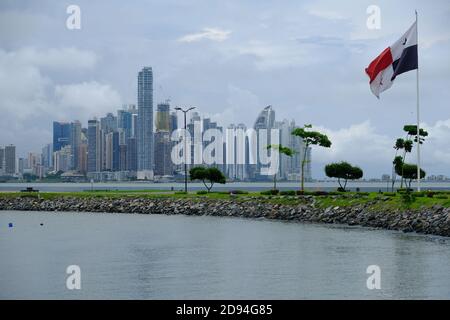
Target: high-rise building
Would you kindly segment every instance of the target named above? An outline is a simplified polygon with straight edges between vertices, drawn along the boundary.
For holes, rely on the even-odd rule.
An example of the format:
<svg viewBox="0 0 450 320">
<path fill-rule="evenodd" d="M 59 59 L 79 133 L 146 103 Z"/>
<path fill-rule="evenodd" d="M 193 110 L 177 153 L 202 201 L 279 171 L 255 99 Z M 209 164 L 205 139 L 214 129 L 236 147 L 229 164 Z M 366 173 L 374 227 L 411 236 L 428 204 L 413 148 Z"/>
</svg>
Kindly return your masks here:
<svg viewBox="0 0 450 320">
<path fill-rule="evenodd" d="M 70 145 L 66 145 L 59 150 L 54 152 L 54 168 L 56 172 L 66 172 L 70 170 L 71 169 L 72 161 L 72 156 L 71 152 L 72 150 Z"/>
<path fill-rule="evenodd" d="M 127 139 L 127 162 L 126 160 L 127 166 L 127 170 L 133 172 L 137 172 L 137 139 L 134 137 Z"/>
<path fill-rule="evenodd" d="M 3 175 L 4 174 L 5 164 L 4 165 L 5 157 L 5 152 L 4 148 L 0 147 L 0 175 Z"/>
<path fill-rule="evenodd" d="M 55 121 L 54 123 L 53 121 L 53 151 L 58 151 L 63 147 L 70 144 L 71 125 L 70 123 L 60 122 Z"/>
<path fill-rule="evenodd" d="M 168 102 L 163 103 L 159 103 L 157 106 L 156 123 L 156 131 L 164 131 L 169 132 L 170 130 L 170 106 Z"/>
<path fill-rule="evenodd" d="M 120 169 L 120 145 L 119 140 L 120 142 L 119 136 L 119 132 L 116 131 L 112 133 L 112 170 L 115 171 L 119 171 Z"/>
<path fill-rule="evenodd" d="M 5 164 L 5 170 L 4 170 L 6 175 L 14 175 L 16 172 L 16 147 L 13 145 L 8 145 L 10 146 L 5 146 L 4 150 Z"/>
<path fill-rule="evenodd" d="M 106 133 L 104 136 L 104 155 L 105 153 L 104 160 L 105 158 L 104 164 L 104 168 L 102 168 L 102 170 L 111 171 L 113 170 L 113 132 L 109 132 L 111 133 Z"/>
<path fill-rule="evenodd" d="M 80 171 L 80 169 L 78 166 L 79 161 L 78 157 L 79 153 L 79 149 L 81 142 L 82 127 L 80 122 L 79 121 L 75 121 L 71 123 L 71 129 L 70 140 L 72 159 L 71 169 L 74 170 Z"/>
<path fill-rule="evenodd" d="M 49 143 L 42 148 L 42 158 L 41 162 L 45 169 L 48 169 L 53 167 L 53 147 L 51 143 Z"/>
<path fill-rule="evenodd" d="M 18 172 L 20 176 L 23 176 L 24 172 L 26 159 L 22 158 L 19 158 L 18 161 Z"/>
<path fill-rule="evenodd" d="M 165 103 L 159 103 L 157 106 L 156 122 L 155 143 L 155 175 L 161 176 L 173 174 L 173 164 L 171 160 L 171 152 L 173 144 L 170 138 L 171 129 L 170 120 L 170 106 L 167 100 Z"/>
<path fill-rule="evenodd" d="M 170 115 L 170 132 L 172 135 L 172 132 L 178 129 L 178 117 L 176 112 L 172 112 Z"/>
<path fill-rule="evenodd" d="M 138 179 L 152 179 L 153 177 L 154 162 L 153 135 L 153 73 L 151 67 L 144 67 L 138 74 L 138 104 L 137 133 L 138 171 Z"/>
<path fill-rule="evenodd" d="M 101 156 L 101 144 L 100 129 L 100 125 L 99 121 L 95 120 L 88 120 L 88 146 L 87 169 L 88 172 L 96 172 L 101 171 L 101 165 L 102 161 Z"/>
<path fill-rule="evenodd" d="M 100 119 L 101 129 L 102 130 L 106 133 L 109 133 L 117 130 L 118 124 L 117 117 L 116 117 L 111 113 L 106 113 L 108 114 L 104 117 Z"/>
<path fill-rule="evenodd" d="M 87 172 L 87 165 L 88 149 L 88 145 L 86 142 L 82 142 L 79 147 L 78 150 L 78 165 L 77 163 L 78 171 L 81 173 L 85 175 Z"/>
<path fill-rule="evenodd" d="M 124 110 L 118 110 L 117 121 L 118 125 L 118 129 L 122 129 L 124 133 L 124 141 L 125 141 L 132 136 L 132 119 L 133 115 L 130 111 Z"/>
<path fill-rule="evenodd" d="M 257 150 L 266 150 L 267 146 L 271 144 L 279 144 L 279 141 L 271 141 L 271 129 L 275 129 L 275 112 L 270 104 L 262 110 L 255 121 L 254 128 L 256 132 L 257 138 Z M 248 165 L 250 179 L 259 180 L 266 180 L 270 178 L 266 175 L 261 175 L 262 167 L 259 152 L 257 152 L 256 157 L 256 165 Z M 262 134 L 261 130 L 266 130 L 266 137 Z"/>
<path fill-rule="evenodd" d="M 119 171 L 126 171 L 127 169 L 127 146 L 126 144 L 122 144 L 120 145 L 119 146 Z"/>
</svg>

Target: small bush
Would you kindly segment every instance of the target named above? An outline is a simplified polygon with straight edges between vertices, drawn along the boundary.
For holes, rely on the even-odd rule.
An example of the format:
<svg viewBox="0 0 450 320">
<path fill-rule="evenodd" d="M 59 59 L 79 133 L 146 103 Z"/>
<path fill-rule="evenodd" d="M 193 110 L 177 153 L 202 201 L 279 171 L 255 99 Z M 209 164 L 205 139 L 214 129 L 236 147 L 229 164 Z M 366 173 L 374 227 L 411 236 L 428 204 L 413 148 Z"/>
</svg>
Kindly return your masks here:
<svg viewBox="0 0 450 320">
<path fill-rule="evenodd" d="M 314 193 L 315 192 L 305 191 L 297 190 L 296 193 L 298 195 L 313 195 Z"/>
<path fill-rule="evenodd" d="M 405 193 L 401 193 L 402 201 L 407 204 L 410 204 L 415 201 L 416 198 L 414 194 L 410 192 L 403 192 Z"/>
<path fill-rule="evenodd" d="M 329 194 L 328 192 L 324 191 L 317 191 L 313 192 L 313 195 L 318 196 L 325 196 Z"/>
<path fill-rule="evenodd" d="M 276 195 L 280 192 L 279 191 L 278 189 L 272 189 L 268 190 L 262 191 L 259 193 L 262 195 Z"/>
<path fill-rule="evenodd" d="M 386 196 L 391 197 L 395 197 L 396 195 L 396 193 L 394 192 L 384 192 L 383 195 Z"/>
<path fill-rule="evenodd" d="M 280 195 L 292 196 L 295 196 L 296 195 L 296 191 L 294 190 L 288 190 L 286 191 L 282 191 L 281 190 Z"/>
<path fill-rule="evenodd" d="M 187 192 L 183 191 L 177 191 L 173 194 L 187 194 Z"/>
<path fill-rule="evenodd" d="M 428 191 L 426 194 L 427 197 L 432 198 L 433 198 L 436 193 L 431 191 Z"/>
<path fill-rule="evenodd" d="M 434 198 L 439 199 L 448 199 L 448 196 L 444 194 L 440 194 L 435 196 L 434 197 Z"/>
<path fill-rule="evenodd" d="M 399 193 L 413 192 L 414 190 L 411 188 L 401 188 L 396 191 Z"/>
<path fill-rule="evenodd" d="M 207 194 L 207 191 L 203 190 L 199 190 L 201 191 L 197 191 L 196 194 L 199 195 L 203 195 Z"/>
</svg>

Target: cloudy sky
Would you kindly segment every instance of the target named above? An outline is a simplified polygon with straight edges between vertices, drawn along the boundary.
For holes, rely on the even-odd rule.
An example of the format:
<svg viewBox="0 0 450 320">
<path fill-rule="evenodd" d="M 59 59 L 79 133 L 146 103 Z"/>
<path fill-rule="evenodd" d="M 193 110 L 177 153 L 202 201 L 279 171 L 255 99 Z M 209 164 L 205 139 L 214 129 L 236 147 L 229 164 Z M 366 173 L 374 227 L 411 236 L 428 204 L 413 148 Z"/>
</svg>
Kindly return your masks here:
<svg viewBox="0 0 450 320">
<path fill-rule="evenodd" d="M 402 134 L 403 123 L 415 123 L 415 71 L 400 75 L 391 89 L 383 93 L 379 101 L 371 94 L 364 68 L 384 49 L 400 37 L 414 21 L 414 8 L 419 12 L 419 55 L 422 122 L 431 135 L 423 147 L 423 166 L 428 174 L 450 174 L 450 5 L 449 1 L 373 1 L 263 1 L 259 0 L 235 1 L 190 0 L 138 1 L 13 1 L 1 0 L 0 7 L 0 145 L 14 143 L 21 157 L 29 151 L 38 151 L 52 139 L 51 124 L 53 120 L 68 121 L 78 119 L 86 125 L 87 119 L 117 110 L 124 103 L 136 103 L 136 78 L 138 70 L 144 66 L 153 66 L 155 102 L 170 98 L 172 105 L 195 105 L 203 116 L 210 116 L 222 125 L 243 122 L 251 127 L 258 112 L 269 103 L 275 108 L 277 120 L 294 119 L 298 124 L 311 123 L 328 134 L 334 144 L 331 150 L 313 150 L 313 175 L 321 178 L 324 164 L 331 161 L 346 160 L 361 165 L 368 177 L 376 177 L 391 171 L 393 141 Z M 71 30 L 66 28 L 67 6 L 77 4 L 81 10 L 81 30 Z M 367 28 L 367 7 L 374 4 L 381 9 L 381 29 Z"/>
</svg>

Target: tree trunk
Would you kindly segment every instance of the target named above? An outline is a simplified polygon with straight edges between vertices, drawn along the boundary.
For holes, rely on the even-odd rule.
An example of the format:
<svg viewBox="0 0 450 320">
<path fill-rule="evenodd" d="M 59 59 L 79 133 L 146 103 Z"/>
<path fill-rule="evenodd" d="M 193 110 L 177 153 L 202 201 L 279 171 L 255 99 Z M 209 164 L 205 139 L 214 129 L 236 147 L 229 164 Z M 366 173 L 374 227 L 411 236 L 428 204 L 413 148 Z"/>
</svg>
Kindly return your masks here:
<svg viewBox="0 0 450 320">
<path fill-rule="evenodd" d="M 338 183 L 340 188 L 343 189 L 340 181 L 340 178 L 338 178 Z"/>
<path fill-rule="evenodd" d="M 276 190 L 276 172 L 274 175 L 274 190 Z"/>
<path fill-rule="evenodd" d="M 306 162 L 306 157 L 308 145 L 306 143 L 305 146 L 304 150 L 303 159 L 301 165 L 301 191 L 304 192 L 304 166 Z"/>
</svg>

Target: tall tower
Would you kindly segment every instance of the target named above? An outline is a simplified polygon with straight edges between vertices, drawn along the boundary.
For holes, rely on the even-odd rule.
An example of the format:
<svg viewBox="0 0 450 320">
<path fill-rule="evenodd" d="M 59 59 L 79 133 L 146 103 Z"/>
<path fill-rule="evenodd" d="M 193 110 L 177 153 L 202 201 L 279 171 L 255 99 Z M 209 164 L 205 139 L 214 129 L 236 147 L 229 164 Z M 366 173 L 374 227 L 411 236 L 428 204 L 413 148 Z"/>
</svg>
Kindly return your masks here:
<svg viewBox="0 0 450 320">
<path fill-rule="evenodd" d="M 94 172 L 101 171 L 101 161 L 100 128 L 100 124 L 96 119 L 88 121 L 88 146 L 87 169 L 88 172 Z"/>
<path fill-rule="evenodd" d="M 4 171 L 6 175 L 14 175 L 16 171 L 16 147 L 13 145 L 9 145 L 4 147 L 4 155 L 5 161 L 4 159 L 5 165 L 5 169 Z"/>
<path fill-rule="evenodd" d="M 171 130 L 170 119 L 170 108 L 169 101 L 157 104 L 156 126 L 155 139 L 155 175 L 159 176 L 172 175 L 173 173 L 173 167 L 171 159 L 171 151 L 173 143 L 170 139 Z"/>
<path fill-rule="evenodd" d="M 67 123 L 54 121 L 53 124 L 53 149 L 54 151 L 58 151 L 63 147 L 69 144 L 70 144 L 70 139 L 71 127 L 70 123 Z"/>
<path fill-rule="evenodd" d="M 153 139 L 153 73 L 151 67 L 144 67 L 138 74 L 138 104 L 137 133 L 137 145 L 138 167 L 138 179 L 152 179 L 153 177 L 154 160 Z"/>
<path fill-rule="evenodd" d="M 71 150 L 72 158 L 71 169 L 79 171 L 80 169 L 78 165 L 79 157 L 79 150 L 81 143 L 81 135 L 82 127 L 80 122 L 79 121 L 75 121 L 70 124 L 71 128 L 70 139 Z"/>
</svg>

